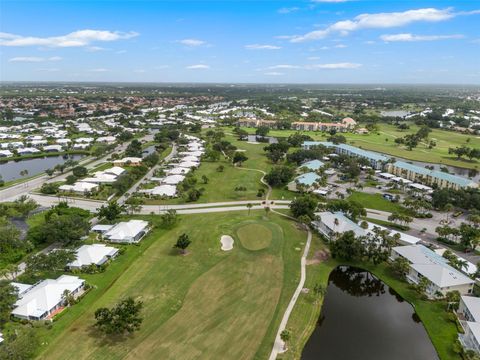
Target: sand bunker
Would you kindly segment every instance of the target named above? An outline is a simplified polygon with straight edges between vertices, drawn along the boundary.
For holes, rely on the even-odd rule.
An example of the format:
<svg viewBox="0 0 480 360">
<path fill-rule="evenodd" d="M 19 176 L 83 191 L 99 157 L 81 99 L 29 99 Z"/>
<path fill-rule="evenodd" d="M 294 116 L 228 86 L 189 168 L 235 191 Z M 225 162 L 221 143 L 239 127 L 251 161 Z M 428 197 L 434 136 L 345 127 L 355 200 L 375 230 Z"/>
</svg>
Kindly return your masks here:
<svg viewBox="0 0 480 360">
<path fill-rule="evenodd" d="M 229 251 L 233 249 L 233 247 L 234 241 L 232 237 L 228 235 L 222 235 L 220 241 L 222 245 L 221 248 L 221 250 L 225 251 Z"/>
</svg>

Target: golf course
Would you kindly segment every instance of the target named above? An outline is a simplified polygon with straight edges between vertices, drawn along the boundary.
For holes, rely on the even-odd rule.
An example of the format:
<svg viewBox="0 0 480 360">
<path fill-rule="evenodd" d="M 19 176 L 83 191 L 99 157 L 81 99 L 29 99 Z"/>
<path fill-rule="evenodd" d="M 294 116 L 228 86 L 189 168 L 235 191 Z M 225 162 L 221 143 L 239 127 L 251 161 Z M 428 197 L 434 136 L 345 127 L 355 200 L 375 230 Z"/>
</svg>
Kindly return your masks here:
<svg viewBox="0 0 480 360">
<path fill-rule="evenodd" d="M 93 287 L 83 300 L 59 317 L 52 329 L 43 331 L 40 359 L 68 359 L 74 353 L 76 359 L 218 359 L 226 358 L 247 359 L 268 357 L 282 316 L 299 280 L 301 251 L 306 240 L 306 233 L 298 229 L 295 223 L 272 213 L 267 215 L 262 211 L 252 211 L 249 216 L 246 212 L 237 213 L 192 215 L 181 217 L 179 223 L 171 230 L 155 229 L 137 246 L 132 245 L 102 274 L 84 276 Z M 103 335 L 94 328 L 94 311 L 101 307 L 109 307 L 128 295 L 143 302 L 141 329 L 132 336 L 112 337 Z M 182 255 L 172 246 L 181 233 L 187 233 L 192 242 L 186 255 Z M 233 249 L 226 252 L 221 250 L 221 235 L 230 235 L 235 241 Z M 153 223 L 159 219 L 151 217 Z"/>
</svg>

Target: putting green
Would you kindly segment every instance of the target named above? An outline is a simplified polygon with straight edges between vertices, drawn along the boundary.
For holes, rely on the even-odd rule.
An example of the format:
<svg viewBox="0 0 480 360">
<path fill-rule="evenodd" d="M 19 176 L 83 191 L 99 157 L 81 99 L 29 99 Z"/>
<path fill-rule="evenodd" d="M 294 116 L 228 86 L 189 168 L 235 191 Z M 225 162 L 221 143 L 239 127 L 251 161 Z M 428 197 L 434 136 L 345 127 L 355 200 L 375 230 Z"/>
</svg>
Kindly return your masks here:
<svg viewBox="0 0 480 360">
<path fill-rule="evenodd" d="M 266 248 L 270 245 L 272 238 L 272 233 L 270 229 L 262 225 L 258 224 L 248 224 L 241 227 L 237 229 L 237 234 L 240 241 L 244 248 L 255 251 L 260 250 Z"/>
</svg>

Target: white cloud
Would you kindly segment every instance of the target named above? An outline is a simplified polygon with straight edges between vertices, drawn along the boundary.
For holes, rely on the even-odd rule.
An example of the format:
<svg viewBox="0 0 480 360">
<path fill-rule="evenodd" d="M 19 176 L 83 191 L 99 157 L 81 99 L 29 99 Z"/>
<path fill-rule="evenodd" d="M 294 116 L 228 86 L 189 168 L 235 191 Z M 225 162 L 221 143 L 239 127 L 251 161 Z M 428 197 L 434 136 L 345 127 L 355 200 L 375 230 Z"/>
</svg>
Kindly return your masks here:
<svg viewBox="0 0 480 360">
<path fill-rule="evenodd" d="M 183 45 L 191 47 L 195 47 L 203 45 L 207 44 L 206 43 L 205 41 L 197 39 L 181 39 L 183 40 L 178 40 L 178 44 L 179 43 Z"/>
<path fill-rule="evenodd" d="M 278 64 L 280 65 L 276 65 L 268 67 L 268 69 L 274 70 L 279 69 L 297 69 L 301 67 L 296 65 L 282 64 Z"/>
<path fill-rule="evenodd" d="M 282 7 L 284 8 L 280 8 L 277 12 L 281 14 L 287 14 L 298 11 L 300 9 L 297 7 Z"/>
<path fill-rule="evenodd" d="M 333 47 L 338 48 L 345 48 L 348 46 L 344 44 L 338 44 Z"/>
<path fill-rule="evenodd" d="M 97 46 L 90 46 L 86 48 L 86 51 L 91 52 L 96 52 L 108 50 L 106 48 Z"/>
<path fill-rule="evenodd" d="M 135 32 L 121 32 L 117 31 L 95 30 L 86 29 L 77 31 L 64 35 L 52 37 L 41 37 L 25 36 L 8 33 L 0 33 L 0 46 L 34 46 L 57 47 L 81 47 L 88 46 L 92 43 L 97 42 L 107 42 L 125 39 L 129 39 L 138 36 L 139 34 Z"/>
<path fill-rule="evenodd" d="M 271 76 L 280 76 L 284 75 L 284 73 L 278 72 L 268 72 L 264 73 L 264 75 Z"/>
<path fill-rule="evenodd" d="M 280 46 L 264 44 L 251 44 L 249 45 L 245 45 L 245 48 L 249 50 L 274 50 L 281 49 L 281 47 Z"/>
<path fill-rule="evenodd" d="M 41 57 L 14 57 L 9 59 L 8 61 L 11 62 L 39 62 L 54 61 L 58 61 L 62 60 L 62 58 L 58 56 L 54 56 L 52 57 L 47 58 Z"/>
<path fill-rule="evenodd" d="M 90 72 L 108 72 L 109 70 L 105 68 L 96 68 L 88 70 Z"/>
<path fill-rule="evenodd" d="M 159 65 L 154 67 L 155 70 L 159 70 L 169 68 L 169 65 Z"/>
<path fill-rule="evenodd" d="M 383 41 L 388 42 L 403 42 L 426 41 L 433 41 L 451 39 L 460 39 L 465 36 L 459 34 L 453 35 L 417 35 L 409 33 L 401 33 L 399 34 L 391 34 L 381 35 L 380 37 Z"/>
<path fill-rule="evenodd" d="M 210 66 L 203 64 L 198 64 L 194 65 L 191 65 L 186 67 L 186 69 L 196 70 L 199 69 L 209 69 L 210 67 Z"/>
<path fill-rule="evenodd" d="M 354 69 L 358 68 L 362 66 L 362 64 L 354 63 L 344 62 L 342 63 L 333 63 L 321 64 L 307 65 L 306 68 L 309 69 Z"/>
<path fill-rule="evenodd" d="M 366 14 L 361 14 L 350 20 L 345 20 L 339 21 L 323 29 L 314 31 L 292 38 L 290 42 L 301 42 L 322 39 L 330 35 L 335 34 L 346 35 L 351 32 L 363 29 L 386 28 L 401 27 L 416 22 L 436 22 L 448 20 L 458 15 L 454 13 L 452 8 L 441 9 L 429 8 L 410 10 L 402 12 L 398 12 Z"/>
</svg>

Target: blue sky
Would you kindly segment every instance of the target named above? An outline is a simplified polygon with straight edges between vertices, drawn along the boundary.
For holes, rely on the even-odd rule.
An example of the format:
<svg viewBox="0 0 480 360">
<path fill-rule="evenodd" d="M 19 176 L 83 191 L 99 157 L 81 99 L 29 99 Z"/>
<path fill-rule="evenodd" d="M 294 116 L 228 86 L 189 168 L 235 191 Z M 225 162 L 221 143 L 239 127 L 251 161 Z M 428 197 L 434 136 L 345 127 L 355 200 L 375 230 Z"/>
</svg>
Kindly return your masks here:
<svg viewBox="0 0 480 360">
<path fill-rule="evenodd" d="M 0 81 L 105 81 L 291 83 L 427 83 L 480 84 L 480 1 L 373 1 L 351 0 L 283 1 L 93 1 L 44 1 L 2 0 L 0 7 Z"/>
</svg>

